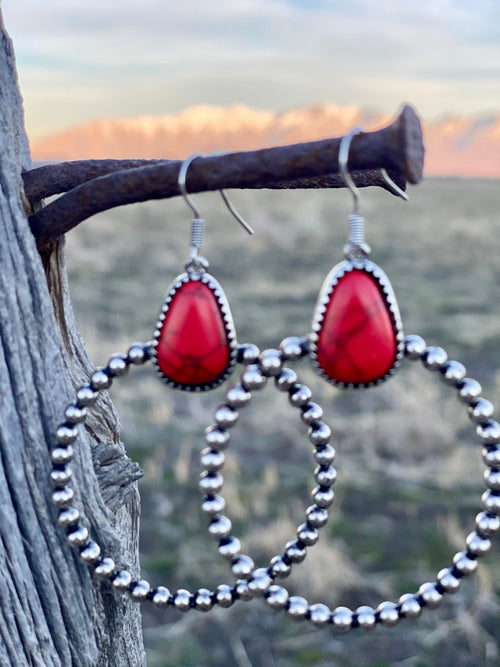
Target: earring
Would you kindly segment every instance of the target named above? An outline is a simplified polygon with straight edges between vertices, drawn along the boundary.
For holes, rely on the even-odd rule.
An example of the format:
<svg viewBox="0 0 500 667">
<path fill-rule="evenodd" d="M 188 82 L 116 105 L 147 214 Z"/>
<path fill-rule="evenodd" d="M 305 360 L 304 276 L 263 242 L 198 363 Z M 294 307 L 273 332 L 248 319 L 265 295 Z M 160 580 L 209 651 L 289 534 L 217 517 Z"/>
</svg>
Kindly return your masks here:
<svg viewBox="0 0 500 667">
<path fill-rule="evenodd" d="M 358 213 L 359 193 L 347 169 L 349 148 L 352 137 L 360 132 L 357 127 L 342 139 L 339 151 L 339 169 L 354 198 L 354 211 L 349 217 L 349 241 L 344 247 L 344 259 L 331 270 L 323 283 L 313 316 L 309 352 L 314 369 L 328 381 L 336 386 L 350 388 L 371 387 L 384 381 L 393 373 L 403 357 L 403 334 L 398 305 L 391 285 L 386 275 L 378 265 L 368 259 L 370 248 L 364 240 L 364 220 Z M 390 180 L 386 172 L 382 170 L 384 178 L 390 187 L 399 195 L 407 200 L 407 195 Z"/>
<path fill-rule="evenodd" d="M 154 334 L 153 351 L 153 363 L 159 375 L 168 386 L 186 391 L 203 391 L 215 388 L 229 376 L 236 362 L 237 345 L 234 325 L 228 301 L 219 283 L 207 271 L 209 263 L 199 252 L 203 239 L 205 222 L 186 190 L 186 175 L 191 162 L 202 155 L 194 154 L 184 161 L 179 171 L 178 184 L 183 197 L 194 213 L 191 229 L 191 252 L 185 263 L 185 273 L 177 277 L 170 288 L 159 315 Z M 222 190 L 222 196 L 230 211 L 249 233 L 254 233 L 232 206 Z"/>
</svg>

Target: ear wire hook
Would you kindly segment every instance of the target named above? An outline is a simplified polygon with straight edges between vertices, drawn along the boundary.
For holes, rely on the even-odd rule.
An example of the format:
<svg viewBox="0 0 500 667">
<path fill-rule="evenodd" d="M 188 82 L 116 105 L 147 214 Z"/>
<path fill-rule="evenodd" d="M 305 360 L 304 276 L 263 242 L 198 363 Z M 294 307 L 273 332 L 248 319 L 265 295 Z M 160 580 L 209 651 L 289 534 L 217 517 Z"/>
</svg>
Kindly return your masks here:
<svg viewBox="0 0 500 667">
<path fill-rule="evenodd" d="M 343 136 L 340 143 L 338 159 L 339 169 L 341 176 L 353 195 L 354 204 L 353 213 L 358 216 L 359 210 L 359 199 L 360 197 L 359 190 L 356 186 L 348 170 L 348 159 L 351 142 L 353 137 L 361 132 L 361 128 L 355 127 L 348 134 Z"/>
<path fill-rule="evenodd" d="M 389 187 L 392 192 L 397 196 L 401 197 L 403 200 L 408 201 L 410 196 L 404 191 L 389 177 L 385 168 L 381 168 L 380 170 L 385 182 Z"/>
<path fill-rule="evenodd" d="M 188 157 L 182 164 L 178 176 L 178 187 L 184 199 L 193 212 L 195 219 L 201 219 L 199 210 L 191 196 L 188 194 L 186 186 L 186 178 L 189 167 L 195 158 L 203 157 L 203 154 L 196 153 Z M 224 190 L 220 190 L 221 196 L 228 209 L 233 216 L 250 235 L 254 234 L 254 230 L 251 227 L 238 212 L 230 201 Z"/>
</svg>

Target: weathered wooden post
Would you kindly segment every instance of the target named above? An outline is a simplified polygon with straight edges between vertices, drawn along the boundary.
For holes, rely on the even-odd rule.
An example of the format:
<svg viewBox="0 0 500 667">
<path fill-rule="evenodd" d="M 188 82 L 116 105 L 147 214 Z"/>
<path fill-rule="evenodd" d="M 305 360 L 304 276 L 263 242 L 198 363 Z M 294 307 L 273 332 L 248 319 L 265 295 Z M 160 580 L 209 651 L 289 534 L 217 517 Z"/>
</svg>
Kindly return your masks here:
<svg viewBox="0 0 500 667">
<path fill-rule="evenodd" d="M 0 16 L 0 611 L 0 662 L 1 666 L 112 665 L 141 665 L 145 663 L 139 607 L 114 596 L 90 576 L 88 570 L 66 546 L 64 533 L 55 526 L 56 513 L 50 502 L 51 489 L 47 479 L 50 467 L 49 449 L 57 423 L 72 392 L 72 382 L 82 381 L 91 368 L 75 323 L 67 290 L 62 243 L 56 243 L 46 257 L 45 270 L 29 227 L 21 173 L 31 167 L 12 47 Z M 93 531 L 117 558 L 126 558 L 129 566 L 137 565 L 138 496 L 133 482 L 141 473 L 127 458 L 118 439 L 116 416 L 109 402 L 94 412 L 85 438 L 81 437 L 74 464 L 86 494 L 79 499 L 93 520 Z"/>
</svg>

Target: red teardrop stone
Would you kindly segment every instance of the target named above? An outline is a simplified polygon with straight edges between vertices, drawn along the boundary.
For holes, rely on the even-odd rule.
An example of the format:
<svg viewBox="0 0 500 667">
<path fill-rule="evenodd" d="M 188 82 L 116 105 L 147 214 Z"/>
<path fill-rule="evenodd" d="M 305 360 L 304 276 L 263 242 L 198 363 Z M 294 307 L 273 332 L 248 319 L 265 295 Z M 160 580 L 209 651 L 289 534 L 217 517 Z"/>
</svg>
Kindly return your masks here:
<svg viewBox="0 0 500 667">
<path fill-rule="evenodd" d="M 160 332 L 157 349 L 157 362 L 160 369 L 169 380 L 183 385 L 196 386 L 211 383 L 223 374 L 229 363 L 230 353 L 228 337 L 222 314 L 216 297 L 208 285 L 198 280 L 190 280 L 179 288 L 174 295 L 165 316 Z"/>
<path fill-rule="evenodd" d="M 391 368 L 395 361 L 397 350 L 397 341 L 388 306 L 375 279 L 369 274 L 360 270 L 352 270 L 341 277 L 333 289 L 318 336 L 317 347 L 317 360 L 324 373 L 333 381 L 348 384 L 370 383 L 383 377 Z"/>
</svg>

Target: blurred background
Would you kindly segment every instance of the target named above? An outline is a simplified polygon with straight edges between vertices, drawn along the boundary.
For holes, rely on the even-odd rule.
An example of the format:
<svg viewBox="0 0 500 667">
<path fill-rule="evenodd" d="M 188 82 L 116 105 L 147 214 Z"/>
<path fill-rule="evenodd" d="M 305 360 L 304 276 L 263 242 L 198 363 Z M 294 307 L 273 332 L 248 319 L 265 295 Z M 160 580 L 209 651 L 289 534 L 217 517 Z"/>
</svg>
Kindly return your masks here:
<svg viewBox="0 0 500 667">
<path fill-rule="evenodd" d="M 418 333 L 464 363 L 497 406 L 500 398 L 499 278 L 500 66 L 499 9 L 494 0 L 420 3 L 241 1 L 212 3 L 60 1 L 3 0 L 4 20 L 14 41 L 33 154 L 38 161 L 94 157 L 186 157 L 190 152 L 247 148 L 340 135 L 357 125 L 370 129 L 389 123 L 403 101 L 413 103 L 423 119 L 427 152 L 425 182 L 411 189 L 409 204 L 376 190 L 362 191 L 361 205 L 373 258 L 388 273 L 399 301 L 406 333 Z M 295 368 L 321 405 L 334 432 L 339 477 L 330 522 L 303 564 L 296 566 L 288 582 L 291 592 L 332 605 L 375 604 L 414 591 L 449 563 L 472 529 L 482 491 L 481 448 L 463 409 L 451 391 L 418 364 L 406 362 L 391 380 L 374 390 L 342 392 L 319 380 L 304 360 Z M 295 624 L 256 601 L 207 614 L 158 613 L 144 606 L 144 625 L 149 666 L 266 667 L 294 665 L 331 665 L 335 667 L 492 667 L 499 664 L 499 560 L 495 549 L 481 563 L 477 575 L 434 611 L 393 628 L 341 636 Z M 230 300 L 239 340 L 275 348 L 284 336 L 306 334 L 322 279 L 341 256 L 352 199 L 346 191 L 232 192 L 236 207 L 255 228 L 255 237 L 246 237 L 214 192 L 196 198 L 208 224 L 204 252 Z M 232 581 L 207 532 L 197 485 L 203 431 L 229 385 L 199 397 L 168 390 L 148 367 L 135 370 L 113 389 L 127 450 L 143 466 L 141 546 L 142 573 L 156 584 L 192 589 Z M 79 226 L 67 238 L 70 285 L 77 317 L 92 360 L 97 366 L 133 341 L 150 339 L 162 299 L 188 253 L 190 212 L 182 201 L 170 200 L 111 210 Z M 309 502 L 313 463 L 304 427 L 283 396 L 268 387 L 243 412 L 232 439 L 225 475 L 228 512 L 247 552 L 263 565 L 292 538 Z"/>
</svg>

